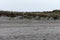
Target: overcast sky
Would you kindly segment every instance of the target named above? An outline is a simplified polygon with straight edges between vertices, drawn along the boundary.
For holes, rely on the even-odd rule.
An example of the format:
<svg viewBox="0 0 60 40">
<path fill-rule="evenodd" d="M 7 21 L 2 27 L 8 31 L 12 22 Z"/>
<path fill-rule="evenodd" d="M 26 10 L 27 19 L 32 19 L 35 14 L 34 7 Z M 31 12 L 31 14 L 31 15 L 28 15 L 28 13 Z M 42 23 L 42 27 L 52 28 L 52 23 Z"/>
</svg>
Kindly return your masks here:
<svg viewBox="0 0 60 40">
<path fill-rule="evenodd" d="M 44 11 L 51 10 L 60 9 L 60 0 L 0 0 L 0 10 L 4 10 L 15 11 Z"/>
</svg>

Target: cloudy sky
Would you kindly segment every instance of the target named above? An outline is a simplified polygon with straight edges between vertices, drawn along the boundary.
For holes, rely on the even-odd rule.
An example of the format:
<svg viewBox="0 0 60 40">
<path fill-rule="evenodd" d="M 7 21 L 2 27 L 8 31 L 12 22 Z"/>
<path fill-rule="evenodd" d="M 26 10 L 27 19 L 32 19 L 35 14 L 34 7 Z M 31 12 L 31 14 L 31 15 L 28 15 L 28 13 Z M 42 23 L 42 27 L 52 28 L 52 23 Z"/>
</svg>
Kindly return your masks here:
<svg viewBox="0 0 60 40">
<path fill-rule="evenodd" d="M 51 10 L 60 9 L 60 0 L 0 0 L 0 10 L 4 10 L 15 11 L 44 11 Z"/>
</svg>

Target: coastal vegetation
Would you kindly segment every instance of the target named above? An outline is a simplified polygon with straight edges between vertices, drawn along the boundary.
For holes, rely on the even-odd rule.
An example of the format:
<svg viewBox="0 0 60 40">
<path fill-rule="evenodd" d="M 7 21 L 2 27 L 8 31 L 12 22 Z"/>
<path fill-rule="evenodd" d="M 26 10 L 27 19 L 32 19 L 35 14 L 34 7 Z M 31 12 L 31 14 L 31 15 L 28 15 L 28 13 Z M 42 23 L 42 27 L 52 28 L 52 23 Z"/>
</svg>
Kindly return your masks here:
<svg viewBox="0 0 60 40">
<path fill-rule="evenodd" d="M 24 19 L 30 19 L 41 20 L 41 18 L 47 18 L 48 21 L 51 17 L 54 21 L 55 20 L 60 19 L 60 10 L 52 10 L 54 11 L 50 11 L 38 12 L 19 12 L 7 11 L 0 11 L 0 16 L 4 16 L 13 18 L 16 17 L 21 16 L 18 18 L 22 19 L 26 18 Z"/>
</svg>

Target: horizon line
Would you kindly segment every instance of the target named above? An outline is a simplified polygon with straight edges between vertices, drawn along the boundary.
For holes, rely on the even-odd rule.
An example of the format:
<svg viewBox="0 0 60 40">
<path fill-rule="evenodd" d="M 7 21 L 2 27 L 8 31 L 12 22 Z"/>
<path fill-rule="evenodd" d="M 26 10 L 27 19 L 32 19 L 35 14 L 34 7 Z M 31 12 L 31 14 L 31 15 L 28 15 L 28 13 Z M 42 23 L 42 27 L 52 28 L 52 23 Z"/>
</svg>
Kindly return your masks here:
<svg viewBox="0 0 60 40">
<path fill-rule="evenodd" d="M 15 12 L 47 12 L 56 10 L 60 10 L 60 9 L 53 9 L 55 10 L 51 10 L 39 11 L 21 11 L 9 10 L 0 10 L 0 11 L 4 11 Z"/>
</svg>

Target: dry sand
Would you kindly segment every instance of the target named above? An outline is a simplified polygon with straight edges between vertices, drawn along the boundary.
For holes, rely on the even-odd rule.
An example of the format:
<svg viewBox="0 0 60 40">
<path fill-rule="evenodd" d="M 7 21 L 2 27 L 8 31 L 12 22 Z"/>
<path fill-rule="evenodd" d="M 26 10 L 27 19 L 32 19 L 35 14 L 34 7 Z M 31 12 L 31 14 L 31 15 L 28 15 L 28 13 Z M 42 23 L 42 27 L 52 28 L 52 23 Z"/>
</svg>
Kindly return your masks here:
<svg viewBox="0 0 60 40">
<path fill-rule="evenodd" d="M 25 20 L 27 19 L 21 20 L 9 20 L 2 18 L 0 20 L 0 40 L 60 40 L 60 20 Z"/>
</svg>

